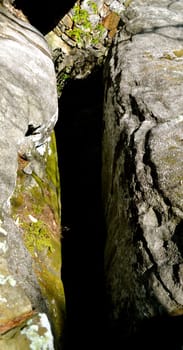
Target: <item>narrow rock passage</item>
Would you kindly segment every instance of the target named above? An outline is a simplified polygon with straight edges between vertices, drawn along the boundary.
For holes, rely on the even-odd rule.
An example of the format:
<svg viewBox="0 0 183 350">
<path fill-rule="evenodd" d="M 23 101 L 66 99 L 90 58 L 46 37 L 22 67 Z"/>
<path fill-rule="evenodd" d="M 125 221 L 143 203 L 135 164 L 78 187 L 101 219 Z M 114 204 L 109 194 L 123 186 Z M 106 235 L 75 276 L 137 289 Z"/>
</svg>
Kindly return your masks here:
<svg viewBox="0 0 183 350">
<path fill-rule="evenodd" d="M 55 129 L 57 140 L 59 163 L 61 181 L 62 215 L 63 236 L 62 243 L 62 278 L 64 285 L 66 300 L 67 317 L 66 328 L 66 337 L 64 350 L 69 350 L 74 348 L 85 349 L 95 348 L 104 344 L 104 326 L 105 322 L 104 303 L 103 264 L 104 232 L 102 220 L 101 205 L 101 140 L 102 118 L 103 87 L 102 82 L 102 72 L 97 72 L 84 80 L 68 82 L 59 101 L 59 119 Z"/>
</svg>

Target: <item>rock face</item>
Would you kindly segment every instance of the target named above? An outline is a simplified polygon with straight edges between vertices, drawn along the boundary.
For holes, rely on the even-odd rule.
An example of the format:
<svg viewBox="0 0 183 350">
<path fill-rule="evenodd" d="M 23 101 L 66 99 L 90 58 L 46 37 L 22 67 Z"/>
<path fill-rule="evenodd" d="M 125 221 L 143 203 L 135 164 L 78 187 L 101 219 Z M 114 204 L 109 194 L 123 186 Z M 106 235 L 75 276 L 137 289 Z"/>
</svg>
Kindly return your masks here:
<svg viewBox="0 0 183 350">
<path fill-rule="evenodd" d="M 1 151 L 0 166 L 1 172 L 0 191 L 1 193 L 0 206 L 4 208 L 14 188 L 15 184 L 17 164 L 17 152 L 26 153 L 28 158 L 33 143 L 37 146 L 43 143 L 52 129 L 57 119 L 57 95 L 55 87 L 55 81 L 54 68 L 46 42 L 40 33 L 27 23 L 15 18 L 1 6 L 0 20 L 1 26 L 1 38 L 0 43 L 2 52 L 0 69 L 1 77 L 0 81 L 1 91 L 1 113 L 0 117 L 1 129 Z M 51 100 L 46 97 L 51 95 Z"/>
<path fill-rule="evenodd" d="M 48 42 L 53 55 L 57 79 L 58 93 L 60 98 L 66 80 L 85 79 L 94 71 L 103 65 L 106 56 L 113 37 L 117 31 L 120 19 L 120 15 L 124 8 L 123 4 L 118 0 L 96 0 L 92 1 L 84 0 L 80 2 L 76 1 L 72 9 L 61 19 L 56 27 L 45 36 Z"/>
<path fill-rule="evenodd" d="M 0 127 L 1 131 L 0 142 L 1 155 L 0 160 L 0 290 L 0 348 L 4 350 L 47 349 L 51 350 L 57 347 L 57 343 L 60 339 L 64 314 L 64 297 L 60 274 L 61 259 L 60 254 L 60 198 L 56 146 L 52 130 L 57 120 L 57 97 L 56 80 L 53 62 L 46 42 L 41 33 L 21 18 L 16 17 L 10 12 L 12 8 L 7 1 L 7 7 L 0 4 L 0 45 L 1 49 L 0 68 L 0 85 L 1 89 L 0 102 Z"/>
<path fill-rule="evenodd" d="M 103 156 L 102 180 L 103 184 L 103 199 L 107 232 L 107 238 L 105 254 L 105 264 L 107 291 L 110 304 L 109 313 L 111 322 L 120 325 L 122 334 L 129 331 L 128 324 L 131 328 L 139 321 L 163 313 L 174 314 L 182 314 L 183 310 L 183 175 L 183 150 L 182 146 L 183 122 L 183 81 L 182 77 L 183 63 L 183 54 L 182 43 L 183 31 L 182 24 L 183 6 L 182 1 L 133 0 L 126 2 L 126 9 L 122 18 L 124 24 L 115 39 L 106 64 L 105 74 L 106 84 L 104 110 Z"/>
</svg>

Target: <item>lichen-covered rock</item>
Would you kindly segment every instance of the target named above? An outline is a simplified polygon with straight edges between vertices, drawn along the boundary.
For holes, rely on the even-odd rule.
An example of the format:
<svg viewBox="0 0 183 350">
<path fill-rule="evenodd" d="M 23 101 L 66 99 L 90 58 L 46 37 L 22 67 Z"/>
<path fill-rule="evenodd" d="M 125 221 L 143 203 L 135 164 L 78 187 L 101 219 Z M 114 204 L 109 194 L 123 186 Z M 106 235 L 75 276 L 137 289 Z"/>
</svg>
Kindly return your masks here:
<svg viewBox="0 0 183 350">
<path fill-rule="evenodd" d="M 60 192 L 56 145 L 53 130 L 58 115 L 56 80 L 54 65 L 47 43 L 42 34 L 29 24 L 21 13 L 14 10 L 9 1 L 1 1 L 0 6 L 0 45 L 1 49 L 0 66 L 0 85 L 1 89 L 0 102 L 0 147 L 1 151 L 0 160 L 0 259 L 0 348 L 4 350 L 34 350 L 38 349 L 53 350 L 57 348 L 60 341 L 63 328 L 64 312 L 64 297 L 63 288 L 60 277 L 61 262 L 60 233 Z"/>
<path fill-rule="evenodd" d="M 20 232 L 17 228 L 13 220 L 6 218 L 3 223 L 1 221 L 0 234 L 0 319 L 0 348 L 4 350 L 17 350 L 30 350 L 38 348 L 48 350 L 52 350 L 56 349 L 56 343 L 53 337 L 53 331 L 50 326 L 51 318 L 48 311 L 48 307 L 42 293 L 33 269 L 31 258 L 26 249 L 21 238 Z"/>
<path fill-rule="evenodd" d="M 13 218 L 17 225 L 26 247 L 32 257 L 33 269 L 36 275 L 51 321 L 55 337 L 58 343 L 61 341 L 65 316 L 65 302 L 63 286 L 61 280 L 61 254 L 60 209 L 60 190 L 59 175 L 57 161 L 57 152 L 54 132 L 52 132 L 46 143 L 33 151 L 31 161 L 19 157 L 19 163 L 17 181 L 15 190 L 11 199 Z M 36 299 L 31 296 L 31 290 L 30 285 L 26 292 L 34 305 Z M 19 258 L 16 259 L 12 250 L 11 257 L 16 261 L 19 266 Z M 41 305 L 40 301 L 36 302 L 36 308 L 40 309 Z M 25 277 L 24 288 L 28 285 Z M 17 279 L 19 279 L 18 275 L 23 276 L 22 272 L 17 275 Z M 15 276 L 17 271 L 14 271 Z"/>
<path fill-rule="evenodd" d="M 35 350 L 39 349 L 44 350 L 54 350 L 54 343 L 53 336 L 51 330 L 50 325 L 46 316 L 44 313 L 39 313 L 36 315 L 26 315 L 26 318 L 22 319 L 17 319 L 13 325 L 12 323 L 12 329 L 8 331 L 0 336 L 0 348 L 4 350 L 24 350 L 26 349 Z"/>
<path fill-rule="evenodd" d="M 93 70 L 102 65 L 104 61 L 113 38 L 117 32 L 120 21 L 120 14 L 124 9 L 123 2 L 116 0 L 99 0 L 85 0 L 81 2 L 76 1 L 72 9 L 62 18 L 60 20 L 57 26 L 45 36 L 52 51 L 55 65 L 57 79 L 58 93 L 60 97 L 65 83 L 68 79 L 85 79 Z"/>
<path fill-rule="evenodd" d="M 103 198 L 107 231 L 107 239 L 105 255 L 105 264 L 107 289 L 111 307 L 109 311 L 110 319 L 121 327 L 121 332 L 129 330 L 138 320 L 154 316 L 163 312 L 170 314 L 181 314 L 183 309 L 183 282 L 182 273 L 183 253 L 182 249 L 183 209 L 182 165 L 183 153 L 182 145 L 183 123 L 183 82 L 182 75 L 183 61 L 182 42 L 183 30 L 182 25 L 183 5 L 182 1 L 171 2 L 167 0 L 161 1 L 133 0 L 126 2 L 126 10 L 122 18 L 124 24 L 123 28 L 116 37 L 106 65 L 105 77 L 107 81 L 104 108 L 103 163 L 102 177 L 103 187 Z"/>
</svg>

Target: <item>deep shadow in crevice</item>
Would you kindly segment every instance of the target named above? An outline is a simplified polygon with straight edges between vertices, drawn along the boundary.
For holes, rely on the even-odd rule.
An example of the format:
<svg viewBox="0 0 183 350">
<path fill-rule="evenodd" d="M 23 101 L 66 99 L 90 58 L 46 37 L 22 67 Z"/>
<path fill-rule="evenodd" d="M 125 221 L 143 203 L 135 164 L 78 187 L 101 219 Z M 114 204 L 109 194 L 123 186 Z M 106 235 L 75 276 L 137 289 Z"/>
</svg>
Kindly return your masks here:
<svg viewBox="0 0 183 350">
<path fill-rule="evenodd" d="M 40 0 L 33 0 L 29 1 L 23 0 L 15 0 L 13 5 L 17 8 L 22 10 L 24 14 L 25 14 L 32 25 L 34 26 L 44 34 L 46 34 L 50 31 L 57 25 L 60 20 L 73 6 L 75 2 L 75 0 L 68 0 L 64 1 L 60 0 L 52 0 L 51 5 L 48 1 Z"/>
<path fill-rule="evenodd" d="M 59 118 L 55 130 L 57 142 L 61 183 L 62 221 L 63 232 L 62 245 L 62 278 L 65 290 L 67 318 L 65 336 L 65 343 L 64 350 L 69 350 L 74 348 L 85 349 L 93 349 L 99 346 L 104 346 L 105 321 L 103 258 L 104 242 L 105 238 L 103 224 L 101 205 L 101 143 L 103 88 L 102 73 L 100 70 L 84 80 L 77 80 L 68 82 L 59 101 Z"/>
<path fill-rule="evenodd" d="M 101 204 L 101 150 L 103 85 L 102 72 L 98 71 L 85 80 L 73 81 L 68 82 L 59 101 L 59 118 L 55 130 L 57 141 L 61 182 L 62 216 L 63 235 L 62 242 L 62 279 L 65 291 L 67 317 L 65 331 L 64 344 L 61 350 L 71 350 L 75 349 L 86 350 L 94 349 L 117 350 L 130 350 L 138 348 L 142 350 L 163 350 L 180 350 L 182 343 L 182 316 L 172 317 L 162 315 L 140 322 L 136 333 L 131 336 L 124 336 L 129 333 L 130 325 L 126 323 L 127 316 L 123 315 L 114 322 L 106 318 L 106 292 L 104 286 L 103 258 L 105 239 L 105 234 Z M 180 232 L 183 226 L 179 225 Z"/>
</svg>

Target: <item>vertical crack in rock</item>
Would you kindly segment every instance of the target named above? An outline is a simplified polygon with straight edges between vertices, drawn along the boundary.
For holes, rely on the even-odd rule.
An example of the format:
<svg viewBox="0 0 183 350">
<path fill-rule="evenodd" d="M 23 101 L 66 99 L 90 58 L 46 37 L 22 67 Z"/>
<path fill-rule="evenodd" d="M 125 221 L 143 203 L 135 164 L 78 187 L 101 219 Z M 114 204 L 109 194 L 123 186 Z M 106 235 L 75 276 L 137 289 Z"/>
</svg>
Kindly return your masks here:
<svg viewBox="0 0 183 350">
<path fill-rule="evenodd" d="M 174 232 L 172 237 L 172 241 L 175 242 L 182 257 L 183 259 L 183 234 L 182 236 L 183 228 L 183 220 L 181 220 L 177 225 Z"/>
<path fill-rule="evenodd" d="M 116 145 L 114 153 L 113 165 L 112 174 L 113 182 L 112 180 L 111 196 L 113 193 L 113 189 L 115 173 L 117 165 L 117 162 L 119 158 L 120 157 L 122 152 L 125 147 L 126 140 L 127 136 L 126 137 L 125 133 L 121 132 L 121 135 L 120 133 L 119 139 Z"/>
<path fill-rule="evenodd" d="M 91 74 L 87 79 L 79 80 L 70 80 L 64 88 L 59 104 L 60 117 L 56 125 L 56 129 L 62 189 L 62 225 L 63 229 L 62 246 L 62 277 L 66 298 L 66 328 L 65 347 L 69 350 L 78 346 L 82 348 L 87 347 L 85 340 L 89 341 L 89 347 L 95 348 L 96 343 L 101 345 L 105 343 L 105 336 L 104 332 L 105 322 L 104 308 L 105 298 L 103 282 L 104 276 L 103 267 L 104 234 L 103 223 L 103 219 L 101 211 L 101 138 L 102 116 L 103 86 L 101 69 L 100 69 Z"/>
<path fill-rule="evenodd" d="M 145 119 L 144 112 L 140 109 L 136 100 L 135 97 L 130 94 L 129 97 L 130 98 L 130 102 L 132 110 L 133 115 L 136 115 L 139 119 L 140 122 L 143 122 Z"/>
</svg>

